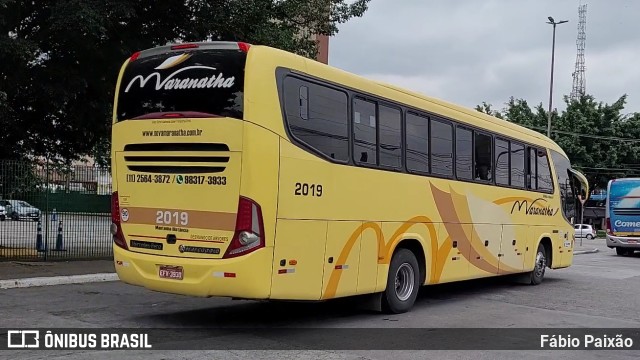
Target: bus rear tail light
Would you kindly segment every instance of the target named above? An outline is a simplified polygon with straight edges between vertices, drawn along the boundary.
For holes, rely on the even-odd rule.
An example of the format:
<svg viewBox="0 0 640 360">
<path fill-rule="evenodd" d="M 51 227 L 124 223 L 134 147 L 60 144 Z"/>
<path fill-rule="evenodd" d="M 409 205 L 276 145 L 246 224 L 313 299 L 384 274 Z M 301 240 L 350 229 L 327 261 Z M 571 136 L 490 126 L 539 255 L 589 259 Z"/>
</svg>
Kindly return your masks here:
<svg viewBox="0 0 640 360">
<path fill-rule="evenodd" d="M 133 62 L 134 61 L 140 56 L 141 52 L 139 51 L 137 52 L 135 52 L 130 58 L 130 62 Z"/>
<path fill-rule="evenodd" d="M 254 201 L 245 197 L 240 197 L 238 207 L 235 232 L 232 240 L 223 258 L 232 258 L 250 253 L 265 246 L 265 240 L 263 218 L 260 206 Z"/>
<path fill-rule="evenodd" d="M 199 46 L 198 44 L 188 43 L 184 44 L 180 44 L 171 46 L 171 50 L 180 50 L 187 49 L 198 48 Z"/>
<path fill-rule="evenodd" d="M 607 234 L 612 235 L 612 230 L 611 225 L 610 218 L 607 217 L 606 220 L 606 230 Z"/>
<path fill-rule="evenodd" d="M 113 240 L 115 244 L 124 249 L 128 249 L 121 226 L 120 209 L 119 205 L 118 192 L 112 193 L 111 204 L 111 216 L 112 222 L 110 230 L 112 235 Z"/>
<path fill-rule="evenodd" d="M 250 44 L 243 42 L 238 42 L 239 49 L 243 52 L 248 53 L 249 50 L 251 46 Z"/>
<path fill-rule="evenodd" d="M 190 111 L 181 111 L 179 112 L 155 112 L 149 113 L 132 118 L 132 120 L 149 119 L 172 118 L 218 118 L 223 116 L 209 113 Z"/>
</svg>

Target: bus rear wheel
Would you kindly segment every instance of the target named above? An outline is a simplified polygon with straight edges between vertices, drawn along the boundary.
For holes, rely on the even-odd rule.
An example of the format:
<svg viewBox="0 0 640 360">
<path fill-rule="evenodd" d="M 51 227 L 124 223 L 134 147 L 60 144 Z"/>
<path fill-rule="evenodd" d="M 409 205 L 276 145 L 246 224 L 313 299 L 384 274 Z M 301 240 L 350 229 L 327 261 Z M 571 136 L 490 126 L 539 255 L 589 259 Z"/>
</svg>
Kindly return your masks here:
<svg viewBox="0 0 640 360">
<path fill-rule="evenodd" d="M 382 307 L 384 312 L 389 313 L 403 313 L 409 311 L 414 305 L 419 289 L 420 269 L 415 255 L 408 249 L 401 248 L 395 252 L 390 263 L 386 289 L 382 298 Z"/>
</svg>

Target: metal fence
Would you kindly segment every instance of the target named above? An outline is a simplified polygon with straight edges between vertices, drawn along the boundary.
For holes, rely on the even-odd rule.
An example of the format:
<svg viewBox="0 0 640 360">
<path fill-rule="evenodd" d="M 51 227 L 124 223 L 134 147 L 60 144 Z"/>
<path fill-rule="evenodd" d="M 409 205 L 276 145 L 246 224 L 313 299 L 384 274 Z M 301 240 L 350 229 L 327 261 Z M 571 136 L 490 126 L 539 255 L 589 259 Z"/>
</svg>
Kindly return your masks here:
<svg viewBox="0 0 640 360">
<path fill-rule="evenodd" d="M 44 163 L 32 162 L 0 161 L 0 232 L 0 261 L 12 260 L 43 261 L 101 258 L 108 258 L 112 256 L 111 237 L 109 230 L 110 220 L 111 181 L 109 169 L 86 165 L 58 166 Z"/>
</svg>

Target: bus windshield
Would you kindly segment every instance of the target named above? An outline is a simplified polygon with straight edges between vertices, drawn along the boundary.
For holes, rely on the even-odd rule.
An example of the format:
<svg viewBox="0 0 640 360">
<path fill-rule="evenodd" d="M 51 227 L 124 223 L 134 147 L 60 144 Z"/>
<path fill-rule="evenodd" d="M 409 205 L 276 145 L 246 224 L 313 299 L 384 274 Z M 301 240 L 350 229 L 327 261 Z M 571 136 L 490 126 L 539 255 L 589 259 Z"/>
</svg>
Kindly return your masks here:
<svg viewBox="0 0 640 360">
<path fill-rule="evenodd" d="M 608 193 L 608 202 L 610 221 L 614 232 L 631 233 L 640 233 L 640 179 L 625 179 L 621 180 L 616 180 L 612 181 Z"/>
<path fill-rule="evenodd" d="M 117 121 L 141 118 L 152 118 L 165 113 L 189 113 L 188 116 L 207 117 L 225 116 L 243 119 L 243 99 L 245 52 L 227 49 L 202 49 L 182 51 L 172 51 L 168 49 L 166 51 L 135 58 L 126 66 L 118 92 Z"/>
<path fill-rule="evenodd" d="M 584 176 L 572 168 L 569 159 L 556 151 L 551 150 L 552 158 L 554 163 L 559 185 L 563 215 L 568 222 L 575 222 L 577 214 L 579 196 L 582 196 L 585 201 L 588 198 L 589 190 L 588 182 Z"/>
</svg>

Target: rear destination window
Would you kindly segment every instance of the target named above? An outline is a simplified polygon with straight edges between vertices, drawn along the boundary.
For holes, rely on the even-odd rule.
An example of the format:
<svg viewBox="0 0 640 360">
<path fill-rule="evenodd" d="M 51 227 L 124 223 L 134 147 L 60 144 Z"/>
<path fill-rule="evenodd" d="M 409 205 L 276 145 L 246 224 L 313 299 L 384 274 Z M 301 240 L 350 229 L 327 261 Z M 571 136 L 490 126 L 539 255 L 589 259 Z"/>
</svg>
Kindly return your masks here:
<svg viewBox="0 0 640 360">
<path fill-rule="evenodd" d="M 127 65 L 120 84 L 117 108 L 117 121 L 132 119 L 152 113 L 165 112 L 196 112 L 242 119 L 243 111 L 244 68 L 246 59 L 246 53 L 233 50 L 214 49 L 183 52 L 172 52 L 136 59 Z"/>
</svg>

